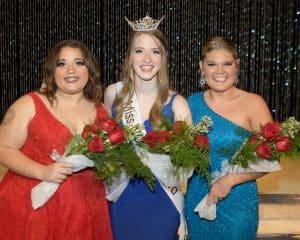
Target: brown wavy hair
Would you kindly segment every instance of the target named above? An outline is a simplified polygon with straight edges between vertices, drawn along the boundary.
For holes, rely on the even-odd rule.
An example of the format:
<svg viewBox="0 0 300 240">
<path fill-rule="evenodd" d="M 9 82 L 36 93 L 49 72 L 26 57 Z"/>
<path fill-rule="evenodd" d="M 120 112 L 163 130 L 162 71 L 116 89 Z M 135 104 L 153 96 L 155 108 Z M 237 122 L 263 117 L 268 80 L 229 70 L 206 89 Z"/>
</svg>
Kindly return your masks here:
<svg viewBox="0 0 300 240">
<path fill-rule="evenodd" d="M 122 68 L 120 79 L 123 83 L 123 87 L 119 94 L 116 97 L 114 103 L 116 107 L 117 114 L 116 121 L 121 121 L 123 111 L 125 106 L 129 101 L 132 97 L 135 90 L 134 77 L 134 71 L 132 65 L 133 45 L 135 38 L 141 35 L 145 34 L 150 36 L 154 39 L 157 44 L 162 56 L 161 66 L 158 72 L 157 83 L 158 89 L 158 93 L 155 101 L 151 109 L 149 118 L 154 127 L 158 127 L 161 123 L 163 119 L 163 117 L 161 113 L 164 105 L 168 99 L 169 93 L 169 84 L 170 80 L 168 64 L 168 59 L 167 44 L 166 39 L 162 32 L 158 29 L 154 29 L 154 30 L 142 32 L 136 31 L 132 31 L 129 36 L 128 47 L 125 59 Z M 126 104 L 125 101 L 125 96 L 129 96 Z"/>
<path fill-rule="evenodd" d="M 82 42 L 75 40 L 66 40 L 56 44 L 54 47 L 52 47 L 45 61 L 43 72 L 43 80 L 42 87 L 37 91 L 44 95 L 45 95 L 51 104 L 52 106 L 53 101 L 57 101 L 56 94 L 57 87 L 54 76 L 55 71 L 61 50 L 61 49 L 65 47 L 76 48 L 80 49 L 85 65 L 88 69 L 89 77 L 88 81 L 84 89 L 84 94 L 85 98 L 94 102 L 96 106 L 102 102 L 103 94 L 103 86 L 100 80 L 101 75 L 99 66 L 97 61 L 93 55 L 87 47 Z"/>
</svg>

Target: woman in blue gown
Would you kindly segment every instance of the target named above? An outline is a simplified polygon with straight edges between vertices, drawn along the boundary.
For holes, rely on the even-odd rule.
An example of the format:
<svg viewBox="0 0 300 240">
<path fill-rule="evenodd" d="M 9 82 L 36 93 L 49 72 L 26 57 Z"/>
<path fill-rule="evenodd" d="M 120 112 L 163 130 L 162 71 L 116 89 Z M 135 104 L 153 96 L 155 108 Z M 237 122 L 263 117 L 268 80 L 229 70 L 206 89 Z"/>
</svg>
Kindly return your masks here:
<svg viewBox="0 0 300 240">
<path fill-rule="evenodd" d="M 130 33 L 128 50 L 121 74 L 121 82 L 109 85 L 106 90 L 104 100 L 105 104 L 114 117 L 124 125 L 140 123 L 144 125 L 144 133 L 159 127 L 159 126 L 165 116 L 173 120 L 184 120 L 191 124 L 191 114 L 186 100 L 182 97 L 169 89 L 169 82 L 166 46 L 166 41 L 162 33 L 152 23 L 156 21 L 147 16 L 136 22 L 128 22 L 133 25 L 134 31 Z M 135 179 L 130 181 L 126 188 L 117 200 L 110 203 L 110 211 L 114 240 L 174 240 L 178 239 L 178 230 L 180 223 L 180 213 L 177 208 L 171 200 L 169 190 L 161 185 L 156 179 L 155 184 L 155 190 L 151 191 L 142 179 Z M 180 191 L 174 194 L 182 194 Z"/>
<path fill-rule="evenodd" d="M 210 142 L 210 153 L 211 163 L 210 170 L 213 177 L 220 173 L 223 161 L 230 160 L 231 155 L 225 155 L 220 152 L 220 149 L 230 147 L 233 151 L 238 149 L 245 138 L 249 136 L 251 132 L 260 130 L 260 126 L 272 120 L 271 114 L 264 100 L 258 95 L 241 90 L 236 87 L 237 81 L 237 75 L 239 68 L 239 62 L 234 44 L 229 40 L 223 37 L 213 37 L 202 47 L 200 64 L 201 74 L 201 85 L 205 87 L 205 91 L 196 93 L 188 98 L 188 102 L 192 113 L 193 123 L 199 122 L 202 116 L 207 115 L 212 118 L 213 124 L 212 129 L 208 135 Z M 209 192 L 207 182 L 196 173 L 189 179 L 185 203 L 185 212 L 188 228 L 189 240 L 205 239 L 252 240 L 256 239 L 256 235 L 258 224 L 258 194 L 256 182 L 255 180 L 263 175 L 254 173 L 248 174 L 237 174 L 229 173 L 217 179 Z M 206 204 L 217 203 L 216 220 L 210 220 L 202 219 L 194 210 L 197 204 L 209 193 Z M 242 131 L 244 134 L 237 134 Z"/>
</svg>

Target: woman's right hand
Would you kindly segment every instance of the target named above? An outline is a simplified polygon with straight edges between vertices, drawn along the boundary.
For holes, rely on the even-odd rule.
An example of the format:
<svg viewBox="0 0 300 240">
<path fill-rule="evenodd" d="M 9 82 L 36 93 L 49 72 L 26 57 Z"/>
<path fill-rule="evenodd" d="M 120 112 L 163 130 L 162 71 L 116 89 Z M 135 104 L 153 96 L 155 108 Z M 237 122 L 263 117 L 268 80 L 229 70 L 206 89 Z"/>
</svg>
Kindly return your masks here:
<svg viewBox="0 0 300 240">
<path fill-rule="evenodd" d="M 67 178 L 67 177 L 73 173 L 72 167 L 73 166 L 69 163 L 56 162 L 49 165 L 45 165 L 42 178 L 44 181 L 56 183 L 60 183 L 64 182 Z"/>
<path fill-rule="evenodd" d="M 233 187 L 232 182 L 228 180 L 228 175 L 226 175 L 224 176 L 219 178 L 213 185 L 210 192 L 206 203 L 208 206 L 212 203 L 217 203 L 227 197 L 227 196 L 230 192 L 232 187 Z"/>
</svg>

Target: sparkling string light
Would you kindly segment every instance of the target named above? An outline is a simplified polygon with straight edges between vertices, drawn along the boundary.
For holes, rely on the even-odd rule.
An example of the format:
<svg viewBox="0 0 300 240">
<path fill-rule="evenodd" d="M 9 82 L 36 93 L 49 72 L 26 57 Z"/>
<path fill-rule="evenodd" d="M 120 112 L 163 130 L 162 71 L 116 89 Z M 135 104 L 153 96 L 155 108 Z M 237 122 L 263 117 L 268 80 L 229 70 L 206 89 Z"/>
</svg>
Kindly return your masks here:
<svg viewBox="0 0 300 240">
<path fill-rule="evenodd" d="M 104 85 L 117 81 L 121 66 L 125 56 L 130 28 L 124 19 L 124 15 L 131 19 L 138 19 L 145 16 L 147 11 L 151 17 L 158 19 L 165 14 L 165 18 L 159 28 L 166 34 L 169 45 L 170 70 L 173 88 L 186 96 L 199 90 L 199 69 L 198 65 L 201 46 L 208 38 L 214 35 L 223 35 L 230 38 L 236 43 L 241 61 L 240 81 L 239 87 L 262 95 L 268 103 L 275 119 L 282 120 L 290 115 L 300 119 L 300 68 L 299 57 L 300 35 L 300 7 L 297 1 L 286 1 L 284 5 L 280 0 L 269 1 L 195 0 L 166 1 L 114 0 L 107 1 L 85 0 L 60 1 L 56 0 L 31 1 L 16 0 L 12 1 L 1 1 L 0 13 L 2 26 L 0 31 L 1 43 L 0 49 L 1 97 L 1 119 L 8 106 L 20 96 L 39 87 L 41 80 L 42 64 L 50 48 L 59 41 L 66 39 L 77 39 L 84 42 L 93 52 L 100 63 Z"/>
</svg>

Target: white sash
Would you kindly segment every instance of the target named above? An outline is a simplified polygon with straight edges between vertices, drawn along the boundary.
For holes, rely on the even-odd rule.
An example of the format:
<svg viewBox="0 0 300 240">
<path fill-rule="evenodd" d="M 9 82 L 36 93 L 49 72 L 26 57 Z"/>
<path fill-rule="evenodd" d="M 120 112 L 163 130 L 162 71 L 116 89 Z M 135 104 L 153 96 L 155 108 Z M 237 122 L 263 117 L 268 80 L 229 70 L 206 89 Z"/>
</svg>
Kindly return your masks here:
<svg viewBox="0 0 300 240">
<path fill-rule="evenodd" d="M 193 172 L 193 169 L 188 170 L 182 169 L 177 171 L 179 176 L 174 176 L 174 171 L 175 171 L 174 167 L 171 162 L 169 155 L 162 154 L 158 154 L 150 153 L 136 146 L 136 152 L 140 157 L 142 162 L 151 169 L 152 172 L 162 187 L 173 203 L 177 210 L 180 215 L 180 228 L 179 230 L 180 234 L 179 238 L 180 240 L 184 239 L 186 226 L 185 222 L 184 213 L 184 197 L 181 188 L 182 183 L 192 176 Z"/>
<path fill-rule="evenodd" d="M 174 184 L 174 179 L 170 176 L 173 180 L 169 181 L 172 184 L 168 186 L 162 179 L 166 173 L 165 171 L 160 171 L 162 172 L 157 171 L 157 164 L 152 164 L 158 161 L 159 156 L 160 155 L 156 153 L 157 157 L 155 162 L 155 155 L 151 154 L 151 158 L 147 157 L 147 161 L 142 159 L 143 163 L 150 168 L 154 175 L 157 179 L 160 184 L 171 200 L 180 215 L 180 235 L 179 240 L 184 239 L 185 233 L 185 221 L 183 212 L 184 204 L 184 197 L 180 187 L 181 184 L 179 183 Z M 136 97 L 136 94 L 134 93 L 129 103 L 125 106 L 124 111 L 122 117 L 122 121 L 124 125 L 131 125 L 133 126 L 137 124 L 144 126 L 141 116 L 140 111 Z M 122 187 L 115 187 L 116 192 L 110 186 L 107 190 L 107 199 L 113 201 L 117 201 L 117 199 L 125 189 L 124 182 L 127 182 L 126 187 L 128 183 L 128 179 L 125 179 L 123 175 L 121 182 Z M 116 94 L 120 91 L 123 85 L 122 81 L 121 82 L 116 83 Z M 141 156 L 141 150 L 142 149 L 136 148 L 138 156 Z M 144 136 L 147 130 L 143 129 Z M 118 191 L 117 195 L 116 191 Z M 171 172 L 168 173 L 171 174 Z"/>
<path fill-rule="evenodd" d="M 126 97 L 124 102 L 127 104 L 124 104 L 124 108 L 122 116 L 122 121 L 124 125 L 129 125 L 134 126 L 139 124 L 140 125 L 143 127 L 141 131 L 145 136 L 146 132 L 141 116 L 139 106 L 136 98 L 136 94 L 134 93 L 128 103 L 128 96 Z M 117 93 L 120 91 L 123 85 L 123 83 L 122 82 L 118 82 L 117 84 L 116 82 L 116 89 Z"/>
</svg>

